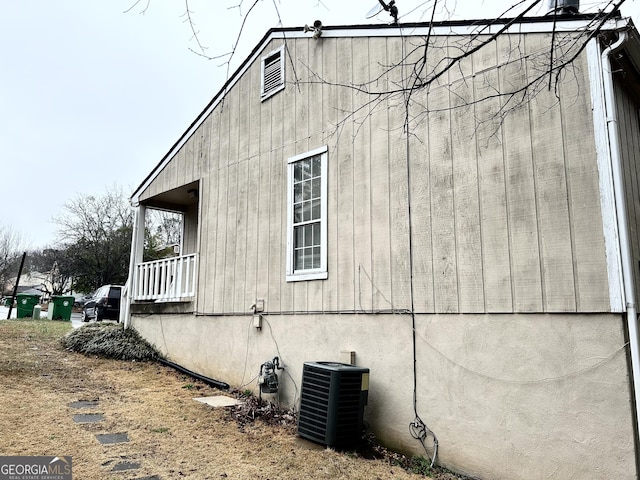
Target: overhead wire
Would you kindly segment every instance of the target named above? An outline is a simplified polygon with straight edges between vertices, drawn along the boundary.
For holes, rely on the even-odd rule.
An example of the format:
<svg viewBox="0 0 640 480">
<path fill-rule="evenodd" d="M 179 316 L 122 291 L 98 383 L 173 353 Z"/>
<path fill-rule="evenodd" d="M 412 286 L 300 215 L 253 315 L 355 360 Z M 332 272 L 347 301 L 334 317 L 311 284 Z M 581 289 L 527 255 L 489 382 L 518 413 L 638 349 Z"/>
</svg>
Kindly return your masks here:
<svg viewBox="0 0 640 480">
<path fill-rule="evenodd" d="M 438 449 L 438 441 L 435 434 L 424 422 L 418 413 L 417 398 L 418 385 L 417 380 L 417 353 L 416 330 L 415 297 L 413 233 L 411 202 L 411 169 L 409 119 L 410 98 L 415 82 L 411 89 L 403 88 L 405 99 L 405 117 L 406 167 L 408 242 L 410 293 L 410 308 L 412 339 L 413 372 L 413 403 L 414 419 L 409 425 L 409 431 L 412 437 L 420 442 L 431 462 L 430 467 L 432 468 L 436 461 Z M 433 452 L 430 456 L 427 446 L 427 440 L 430 435 L 433 439 Z M 428 52 L 430 31 L 425 44 L 425 65 Z M 401 28 L 401 47 L 405 58 L 405 43 Z M 432 15 L 432 24 L 438 0 L 434 0 Z M 402 81 L 407 80 L 406 75 L 402 73 Z M 402 69 L 406 67 L 403 62 Z"/>
</svg>

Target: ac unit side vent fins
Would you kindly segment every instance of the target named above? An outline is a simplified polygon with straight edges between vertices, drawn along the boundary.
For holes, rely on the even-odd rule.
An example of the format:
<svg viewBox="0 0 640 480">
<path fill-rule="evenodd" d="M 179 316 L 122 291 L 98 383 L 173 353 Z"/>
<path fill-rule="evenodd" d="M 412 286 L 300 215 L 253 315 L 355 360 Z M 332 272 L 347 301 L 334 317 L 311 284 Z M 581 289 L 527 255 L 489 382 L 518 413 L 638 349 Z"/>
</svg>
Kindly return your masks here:
<svg viewBox="0 0 640 480">
<path fill-rule="evenodd" d="M 303 374 L 298 425 L 298 434 L 302 437 L 318 443 L 333 447 L 351 447 L 362 440 L 364 407 L 368 400 L 368 383 L 369 369 L 352 365 L 330 362 L 306 362 L 303 367 Z"/>
</svg>

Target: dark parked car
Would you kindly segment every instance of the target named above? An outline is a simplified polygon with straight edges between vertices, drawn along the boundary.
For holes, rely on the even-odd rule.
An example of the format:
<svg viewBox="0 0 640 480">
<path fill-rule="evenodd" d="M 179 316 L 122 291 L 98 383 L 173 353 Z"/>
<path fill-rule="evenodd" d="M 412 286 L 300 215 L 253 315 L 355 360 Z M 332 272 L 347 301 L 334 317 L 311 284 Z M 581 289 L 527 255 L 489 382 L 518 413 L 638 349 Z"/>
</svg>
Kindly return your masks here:
<svg viewBox="0 0 640 480">
<path fill-rule="evenodd" d="M 92 293 L 91 295 L 87 295 L 75 296 L 74 299 L 74 307 L 83 307 L 86 302 L 90 300 L 93 296 Z"/>
<path fill-rule="evenodd" d="M 81 315 L 83 322 L 87 322 L 92 319 L 99 321 L 106 319 L 119 320 L 121 294 L 122 286 L 106 285 L 99 288 L 87 302 L 83 306 Z"/>
</svg>

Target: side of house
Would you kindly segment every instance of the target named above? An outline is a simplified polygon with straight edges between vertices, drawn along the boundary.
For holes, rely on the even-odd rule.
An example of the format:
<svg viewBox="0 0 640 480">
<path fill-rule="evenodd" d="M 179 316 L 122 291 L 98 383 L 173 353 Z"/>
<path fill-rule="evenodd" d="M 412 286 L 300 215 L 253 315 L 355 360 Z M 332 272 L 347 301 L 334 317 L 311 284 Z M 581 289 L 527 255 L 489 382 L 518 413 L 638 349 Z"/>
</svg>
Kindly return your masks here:
<svg viewBox="0 0 640 480">
<path fill-rule="evenodd" d="M 531 21 L 472 54 L 428 87 L 412 91 L 409 112 L 404 111 L 412 67 L 428 34 L 431 40 L 427 69 L 438 68 L 470 42 L 469 27 L 430 28 L 424 24 L 402 32 L 397 28 L 325 29 L 320 40 L 288 28 L 270 31 L 248 60 L 133 195 L 140 226 L 146 208 L 164 208 L 184 213 L 183 255 L 163 263 L 143 264 L 134 239 L 130 316 L 127 321 L 179 365 L 234 385 L 253 388 L 262 363 L 277 355 L 285 368 L 280 374 L 280 403 L 298 405 L 303 361 L 341 361 L 355 353 L 356 364 L 371 369 L 367 423 L 378 438 L 389 446 L 425 455 L 409 431 L 422 420 L 438 438 L 438 463 L 463 472 L 490 479 L 573 478 L 635 478 L 635 437 L 625 307 L 613 186 L 601 137 L 607 122 L 596 106 L 603 102 L 598 77 L 600 44 L 594 38 L 552 89 L 545 88 L 544 61 L 550 38 L 548 23 Z M 621 77 L 616 80 L 623 128 L 624 166 L 636 266 L 638 259 L 638 123 L 634 89 Z M 559 26 L 567 52 L 571 52 L 570 32 L 589 24 L 578 19 Z M 425 436 L 428 454 L 433 456 L 434 436 Z M 258 324 L 252 304 L 261 310 Z M 377 94 L 396 89 L 398 95 Z"/>
</svg>

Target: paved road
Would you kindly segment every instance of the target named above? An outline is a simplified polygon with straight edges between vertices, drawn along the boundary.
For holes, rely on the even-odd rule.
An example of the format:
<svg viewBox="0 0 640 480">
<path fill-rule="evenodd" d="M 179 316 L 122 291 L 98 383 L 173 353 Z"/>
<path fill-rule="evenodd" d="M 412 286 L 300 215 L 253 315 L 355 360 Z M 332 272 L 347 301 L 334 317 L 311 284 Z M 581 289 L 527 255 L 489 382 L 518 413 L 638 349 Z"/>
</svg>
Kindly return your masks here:
<svg viewBox="0 0 640 480">
<path fill-rule="evenodd" d="M 77 328 L 85 324 L 81 320 L 81 314 L 73 312 L 71 316 L 71 323 L 74 328 Z M 9 312 L 9 308 L 4 306 L 0 306 L 0 320 L 6 320 Z M 12 319 L 16 318 L 17 310 L 14 306 L 11 313 L 11 317 Z M 47 311 L 43 311 L 41 314 L 41 318 L 47 318 Z"/>
</svg>

